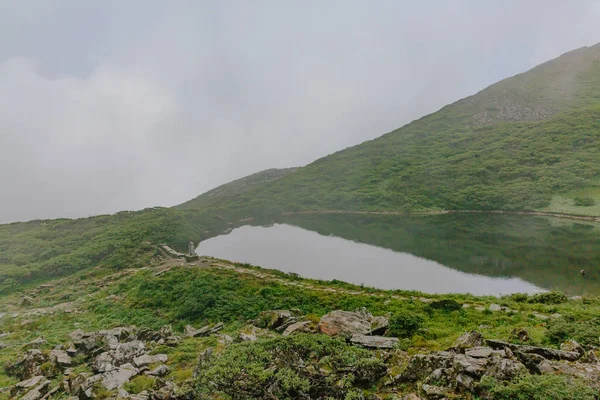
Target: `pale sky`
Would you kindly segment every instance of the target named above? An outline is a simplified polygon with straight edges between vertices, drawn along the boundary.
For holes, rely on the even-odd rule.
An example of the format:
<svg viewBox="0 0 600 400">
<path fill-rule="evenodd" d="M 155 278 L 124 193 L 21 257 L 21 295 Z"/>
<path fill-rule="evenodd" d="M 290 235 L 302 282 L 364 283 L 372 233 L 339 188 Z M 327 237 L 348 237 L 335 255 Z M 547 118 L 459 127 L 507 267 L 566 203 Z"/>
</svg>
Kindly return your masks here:
<svg viewBox="0 0 600 400">
<path fill-rule="evenodd" d="M 333 152 L 376 137 L 494 83 L 575 48 L 600 43 L 600 0 L 508 0 L 314 1 L 86 0 L 0 0 L 0 222 L 59 217 L 79 217 L 158 205 L 169 206 L 181 203 L 215 186 L 266 168 L 303 165 Z"/>
</svg>

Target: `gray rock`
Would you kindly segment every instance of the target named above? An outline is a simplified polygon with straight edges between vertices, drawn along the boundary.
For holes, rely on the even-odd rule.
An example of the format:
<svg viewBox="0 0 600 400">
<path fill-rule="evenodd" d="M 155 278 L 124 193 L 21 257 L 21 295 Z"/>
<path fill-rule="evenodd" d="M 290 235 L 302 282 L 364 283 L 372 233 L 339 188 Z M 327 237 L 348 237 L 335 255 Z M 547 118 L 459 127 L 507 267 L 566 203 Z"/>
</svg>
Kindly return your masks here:
<svg viewBox="0 0 600 400">
<path fill-rule="evenodd" d="M 476 358 L 486 358 L 491 356 L 494 351 L 493 349 L 489 347 L 480 346 L 471 348 L 465 350 L 465 355 Z"/>
<path fill-rule="evenodd" d="M 370 334 L 373 335 L 383 335 L 387 330 L 389 326 L 389 319 L 383 316 L 376 316 L 371 319 L 371 330 Z"/>
<path fill-rule="evenodd" d="M 398 339 L 393 337 L 373 336 L 356 334 L 351 337 L 350 342 L 355 345 L 367 348 L 380 349 L 391 349 L 395 347 L 398 342 Z"/>
<path fill-rule="evenodd" d="M 489 309 L 491 311 L 495 312 L 502 311 L 502 307 L 500 305 L 496 304 L 490 304 Z"/>
<path fill-rule="evenodd" d="M 433 385 L 423 384 L 422 389 L 425 393 L 426 394 L 428 399 L 435 400 L 440 400 L 445 398 L 447 389 L 437 386 Z"/>
<path fill-rule="evenodd" d="M 368 335 L 371 331 L 371 322 L 367 319 L 365 319 L 364 313 L 360 313 L 337 310 L 323 316 L 320 320 L 318 327 L 319 332 L 320 332 L 333 337 L 339 336 L 349 338 L 355 335 Z"/>
<path fill-rule="evenodd" d="M 475 387 L 476 382 L 474 378 L 468 374 L 460 373 L 456 375 L 455 380 L 457 389 L 461 392 L 472 392 Z"/>
<path fill-rule="evenodd" d="M 164 364 L 161 364 L 152 370 L 145 373 L 147 375 L 161 377 L 167 375 L 170 371 L 168 366 Z"/>
<path fill-rule="evenodd" d="M 49 360 L 39 349 L 32 349 L 21 355 L 18 359 L 13 362 L 8 364 L 5 368 L 8 374 L 15 376 L 20 379 L 24 380 L 38 375 L 42 375 L 40 366 Z"/>
<path fill-rule="evenodd" d="M 21 390 L 28 390 L 36 386 L 47 378 L 43 377 L 45 376 L 39 375 L 20 382 L 19 381 L 16 385 L 15 383 L 15 388 Z"/>
<path fill-rule="evenodd" d="M 457 339 L 455 341 L 452 346 L 449 350 L 463 353 L 467 348 L 477 347 L 481 347 L 484 343 L 484 339 L 482 334 L 477 331 L 473 330 L 463 334 Z"/>
<path fill-rule="evenodd" d="M 200 354 L 197 361 L 196 366 L 193 373 L 193 378 L 197 378 L 202 370 L 211 362 L 213 354 L 213 348 L 209 347 Z"/>
<path fill-rule="evenodd" d="M 490 358 L 487 371 L 483 376 L 488 376 L 500 380 L 510 380 L 526 369 L 522 363 L 518 361 L 507 359 L 503 359 L 495 357 Z"/>
<path fill-rule="evenodd" d="M 457 354 L 453 361 L 453 368 L 457 371 L 478 379 L 486 373 L 487 360 L 480 358 L 476 358 L 461 354 Z"/>
<path fill-rule="evenodd" d="M 103 352 L 96 357 L 92 365 L 92 369 L 96 372 L 108 372 L 113 370 L 117 368 L 115 364 L 114 358 L 111 352 Z"/>
<path fill-rule="evenodd" d="M 58 366 L 62 367 L 66 367 L 71 365 L 72 361 L 71 357 L 68 355 L 66 351 L 62 350 L 51 350 L 49 354 L 50 360 L 53 363 Z"/>
<path fill-rule="evenodd" d="M 220 322 L 214 325 L 207 325 L 199 329 L 194 328 L 188 324 L 184 330 L 185 335 L 189 337 L 197 337 L 208 336 L 219 331 L 223 328 L 224 324 Z"/>
<path fill-rule="evenodd" d="M 131 378 L 137 374 L 138 370 L 134 368 L 131 364 L 126 364 L 116 369 L 102 374 L 101 382 L 104 387 L 108 390 L 112 390 L 120 388 Z"/>
<path fill-rule="evenodd" d="M 574 340 L 567 340 L 567 341 L 563 343 L 560 347 L 561 351 L 570 352 L 574 352 L 578 353 L 583 356 L 585 354 L 585 350 L 584 349 L 579 343 Z"/>
<path fill-rule="evenodd" d="M 141 367 L 156 363 L 163 363 L 167 361 L 168 360 L 168 356 L 164 354 L 159 354 L 155 355 L 142 355 L 133 359 L 133 363 L 137 368 Z"/>
<path fill-rule="evenodd" d="M 292 334 L 295 333 L 303 332 L 307 332 L 310 324 L 310 321 L 301 321 L 290 325 L 286 328 L 282 334 L 283 336 L 287 336 Z"/>
<path fill-rule="evenodd" d="M 537 354 L 549 360 L 559 360 L 576 361 L 583 355 L 579 353 L 571 351 L 564 351 L 547 348 L 538 347 L 534 346 L 513 344 L 499 340 L 489 339 L 485 342 L 494 349 L 509 349 L 514 352 L 518 351 L 522 353 L 526 353 Z"/>
<path fill-rule="evenodd" d="M 257 341 L 258 339 L 258 337 L 252 334 L 246 333 L 240 333 L 239 336 L 240 341 L 244 342 L 248 341 L 250 342 Z"/>
<path fill-rule="evenodd" d="M 395 379 L 400 381 L 411 382 L 421 380 L 428 376 L 435 370 L 439 368 L 449 368 L 453 365 L 453 361 L 456 354 L 449 352 L 438 352 L 430 354 L 419 354 L 412 356 L 405 370 Z"/>
</svg>

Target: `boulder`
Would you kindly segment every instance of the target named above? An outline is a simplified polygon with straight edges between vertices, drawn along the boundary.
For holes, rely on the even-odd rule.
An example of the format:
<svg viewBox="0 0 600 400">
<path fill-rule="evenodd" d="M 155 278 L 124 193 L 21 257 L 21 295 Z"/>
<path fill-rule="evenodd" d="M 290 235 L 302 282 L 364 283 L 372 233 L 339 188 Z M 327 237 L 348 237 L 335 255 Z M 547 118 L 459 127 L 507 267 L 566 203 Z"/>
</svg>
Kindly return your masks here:
<svg viewBox="0 0 600 400">
<path fill-rule="evenodd" d="M 193 378 L 197 378 L 203 369 L 211 362 L 213 354 L 213 348 L 209 347 L 200 354 L 197 361 L 196 366 L 193 373 Z"/>
<path fill-rule="evenodd" d="M 41 365 L 48 361 L 47 356 L 42 353 L 39 349 L 32 349 L 21 355 L 18 359 L 11 363 L 7 364 L 5 368 L 7 373 L 12 376 L 14 376 L 22 380 L 28 379 L 34 376 L 42 375 Z"/>
<path fill-rule="evenodd" d="M 516 376 L 521 372 L 525 370 L 525 366 L 521 362 L 509 359 L 504 359 L 496 357 L 489 358 L 487 372 L 483 375 L 494 378 L 498 380 L 510 380 Z"/>
<path fill-rule="evenodd" d="M 478 379 L 486 373 L 487 359 L 483 358 L 476 358 L 461 354 L 459 354 L 454 357 L 453 362 L 453 369 L 456 371 Z"/>
<path fill-rule="evenodd" d="M 560 347 L 561 351 L 570 352 L 574 352 L 578 353 L 582 356 L 585 355 L 585 351 L 583 347 L 577 342 L 574 340 L 567 340 L 567 341 L 563 343 Z"/>
<path fill-rule="evenodd" d="M 425 393 L 427 395 L 427 399 L 436 400 L 446 399 L 446 393 L 449 389 L 433 385 L 423 384 L 422 389 Z"/>
<path fill-rule="evenodd" d="M 477 331 L 473 330 L 461 335 L 459 338 L 455 340 L 452 346 L 449 350 L 458 352 L 462 353 L 468 348 L 477 347 L 481 347 L 484 343 L 484 339 L 482 334 Z"/>
<path fill-rule="evenodd" d="M 406 368 L 396 379 L 401 381 L 410 382 L 414 382 L 423 379 L 429 375 L 435 370 L 439 368 L 448 368 L 452 367 L 454 358 L 457 354 L 449 352 L 435 352 L 437 353 L 425 354 L 419 354 L 412 356 Z"/>
<path fill-rule="evenodd" d="M 134 365 L 139 368 L 145 366 L 152 364 L 159 363 L 163 363 L 167 361 L 168 357 L 168 356 L 164 354 L 150 355 L 145 355 L 147 354 L 141 356 L 133 358 L 133 365 Z"/>
<path fill-rule="evenodd" d="M 398 342 L 398 339 L 393 337 L 373 336 L 356 334 L 351 337 L 350 342 L 355 345 L 362 347 L 376 349 L 391 349 L 395 347 Z"/>
<path fill-rule="evenodd" d="M 243 342 L 250 342 L 257 341 L 258 339 L 258 337 L 252 334 L 248 333 L 240 333 L 239 336 L 239 340 Z"/>
<path fill-rule="evenodd" d="M 371 319 L 371 330 L 370 334 L 373 335 L 383 335 L 387 330 L 389 326 L 389 319 L 383 316 L 376 316 Z"/>
<path fill-rule="evenodd" d="M 336 310 L 322 317 L 318 325 L 318 331 L 332 337 L 340 336 L 342 337 L 349 338 L 355 335 L 368 335 L 371 331 L 371 322 L 360 313 Z"/>
<path fill-rule="evenodd" d="M 31 306 L 34 304 L 34 300 L 32 297 L 24 295 L 20 298 L 19 305 L 27 307 L 27 306 Z"/>
<path fill-rule="evenodd" d="M 26 380 L 18 383 L 12 388 L 11 392 L 11 396 L 14 398 L 18 397 L 22 399 L 31 400 L 37 400 L 42 398 L 47 391 L 50 384 L 50 381 L 43 376 L 36 376 Z"/>
<path fill-rule="evenodd" d="M 465 355 L 476 358 L 485 358 L 489 357 L 493 354 L 494 350 L 490 347 L 478 346 L 479 347 L 474 347 L 466 349 L 465 351 Z"/>
<path fill-rule="evenodd" d="M 490 311 L 495 312 L 502 311 L 502 307 L 500 305 L 496 304 L 490 304 L 489 309 Z"/>
<path fill-rule="evenodd" d="M 50 363 L 51 362 L 57 366 L 62 367 L 66 367 L 71 365 L 72 361 L 71 357 L 68 355 L 66 351 L 62 350 L 51 350 L 49 354 L 50 359 Z"/>
<path fill-rule="evenodd" d="M 167 375 L 170 371 L 168 366 L 164 364 L 162 364 L 150 371 L 145 372 L 146 375 L 161 377 Z"/>
<path fill-rule="evenodd" d="M 300 321 L 290 325 L 286 328 L 282 334 L 283 336 L 287 336 L 292 334 L 295 333 L 306 332 L 310 332 L 309 325 L 310 327 L 310 321 Z"/>
<path fill-rule="evenodd" d="M 138 370 L 134 368 L 131 364 L 126 364 L 116 369 L 102 374 L 101 378 L 101 382 L 105 389 L 110 390 L 121 388 L 127 381 L 138 373 Z"/>
<path fill-rule="evenodd" d="M 283 330 L 293 323 L 297 322 L 297 315 L 290 310 L 270 310 L 261 312 L 258 318 L 254 321 L 254 325 L 261 328 L 272 329 L 276 329 L 283 328 L 280 330 Z"/>
<path fill-rule="evenodd" d="M 207 325 L 199 329 L 197 329 L 189 325 L 186 326 L 184 330 L 185 335 L 189 337 L 199 337 L 208 336 L 219 331 L 223 328 L 224 324 L 220 322 L 214 325 Z"/>
<path fill-rule="evenodd" d="M 578 377 L 584 380 L 592 387 L 600 391 L 600 365 L 595 364 L 575 363 L 567 363 L 558 361 L 544 360 L 539 365 L 539 369 L 542 374 L 560 374 Z"/>
<path fill-rule="evenodd" d="M 494 349 L 509 349 L 514 352 L 537 354 L 549 360 L 559 360 L 576 361 L 583 355 L 573 351 L 565 351 L 539 347 L 526 345 L 521 345 L 510 343 L 504 341 L 492 339 L 489 339 L 485 342 Z"/>
</svg>

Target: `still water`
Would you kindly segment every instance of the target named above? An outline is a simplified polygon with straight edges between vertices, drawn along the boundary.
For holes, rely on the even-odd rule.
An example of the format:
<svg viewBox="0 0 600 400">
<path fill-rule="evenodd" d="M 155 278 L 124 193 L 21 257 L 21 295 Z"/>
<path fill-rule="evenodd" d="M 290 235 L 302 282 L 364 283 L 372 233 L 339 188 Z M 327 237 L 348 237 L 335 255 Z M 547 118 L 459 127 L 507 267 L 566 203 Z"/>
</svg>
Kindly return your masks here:
<svg viewBox="0 0 600 400">
<path fill-rule="evenodd" d="M 499 295 L 557 289 L 572 295 L 600 293 L 599 271 L 600 261 L 600 225 L 538 217 L 483 215 L 447 215 L 420 217 L 377 216 L 305 215 L 282 218 L 276 221 L 255 221 L 255 225 L 239 226 L 229 233 L 202 241 L 197 249 L 197 253 L 299 274 L 305 277 L 327 280 L 335 279 L 385 289 L 403 289 L 434 293 L 470 293 L 478 295 Z M 580 269 L 587 269 L 585 278 L 579 274 Z"/>
</svg>

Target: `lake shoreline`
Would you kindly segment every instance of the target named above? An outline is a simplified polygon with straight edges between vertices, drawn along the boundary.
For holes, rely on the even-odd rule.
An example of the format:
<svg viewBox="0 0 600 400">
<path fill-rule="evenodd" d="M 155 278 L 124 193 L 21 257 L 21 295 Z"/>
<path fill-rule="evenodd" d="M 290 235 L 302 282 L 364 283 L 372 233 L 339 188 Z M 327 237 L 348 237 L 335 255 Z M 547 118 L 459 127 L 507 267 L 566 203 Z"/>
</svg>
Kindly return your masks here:
<svg viewBox="0 0 600 400">
<path fill-rule="evenodd" d="M 308 211 L 302 211 L 284 212 L 280 214 L 285 216 L 294 215 L 329 214 L 371 215 L 409 216 L 454 214 L 467 213 L 494 214 L 525 215 L 530 216 L 539 216 L 597 222 L 600 222 L 600 216 L 588 216 L 562 213 L 538 211 L 521 211 L 499 210 L 446 210 L 432 211 L 412 212 L 390 211 L 364 211 L 330 210 L 312 210 Z"/>
</svg>

